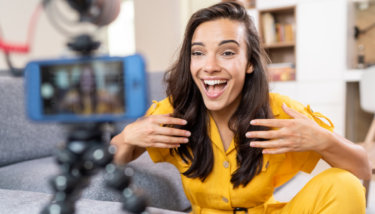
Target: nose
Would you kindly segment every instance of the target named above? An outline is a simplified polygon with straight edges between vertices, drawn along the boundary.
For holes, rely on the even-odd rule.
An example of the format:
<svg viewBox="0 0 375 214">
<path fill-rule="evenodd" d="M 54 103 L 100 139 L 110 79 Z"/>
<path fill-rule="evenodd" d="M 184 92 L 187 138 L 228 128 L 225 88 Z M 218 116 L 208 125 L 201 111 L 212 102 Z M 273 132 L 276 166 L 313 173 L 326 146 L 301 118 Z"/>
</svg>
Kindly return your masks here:
<svg viewBox="0 0 375 214">
<path fill-rule="evenodd" d="M 220 67 L 217 60 L 215 55 L 213 54 L 206 56 L 206 59 L 204 67 L 204 71 L 209 73 L 216 72 L 220 70 Z"/>
</svg>

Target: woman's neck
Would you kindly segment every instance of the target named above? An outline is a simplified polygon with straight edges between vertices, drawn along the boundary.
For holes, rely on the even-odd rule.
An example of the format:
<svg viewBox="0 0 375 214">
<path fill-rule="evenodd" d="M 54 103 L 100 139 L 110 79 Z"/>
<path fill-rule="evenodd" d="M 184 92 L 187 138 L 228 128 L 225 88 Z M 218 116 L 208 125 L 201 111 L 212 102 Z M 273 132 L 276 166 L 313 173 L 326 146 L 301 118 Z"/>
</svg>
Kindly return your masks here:
<svg viewBox="0 0 375 214">
<path fill-rule="evenodd" d="M 215 122 L 216 126 L 217 126 L 220 137 L 223 145 L 224 151 L 227 151 L 234 136 L 234 134 L 231 129 L 230 131 L 229 125 L 230 115 L 225 115 L 217 114 L 217 112 L 211 112 L 210 114 Z"/>
<path fill-rule="evenodd" d="M 229 110 L 223 111 L 225 110 L 219 111 L 209 111 L 209 113 L 213 119 L 214 120 L 219 132 L 223 145 L 225 152 L 229 147 L 231 142 L 234 136 L 234 135 L 233 131 L 229 128 L 229 122 L 234 113 L 236 109 L 231 110 L 233 111 L 227 111 Z"/>
<path fill-rule="evenodd" d="M 222 109 L 214 111 L 208 110 L 209 113 L 215 121 L 217 125 L 219 123 L 222 124 L 226 124 L 227 127 L 229 122 L 229 121 L 236 111 L 240 104 L 241 98 L 240 96 L 229 105 Z"/>
<path fill-rule="evenodd" d="M 223 145 L 225 152 L 229 147 L 231 142 L 234 136 L 234 132 L 230 129 L 229 124 L 229 122 L 231 118 L 239 107 L 241 99 L 241 96 L 238 96 L 231 104 L 222 109 L 216 111 L 212 111 L 208 110 L 209 113 L 212 117 L 215 122 L 219 132 Z"/>
</svg>

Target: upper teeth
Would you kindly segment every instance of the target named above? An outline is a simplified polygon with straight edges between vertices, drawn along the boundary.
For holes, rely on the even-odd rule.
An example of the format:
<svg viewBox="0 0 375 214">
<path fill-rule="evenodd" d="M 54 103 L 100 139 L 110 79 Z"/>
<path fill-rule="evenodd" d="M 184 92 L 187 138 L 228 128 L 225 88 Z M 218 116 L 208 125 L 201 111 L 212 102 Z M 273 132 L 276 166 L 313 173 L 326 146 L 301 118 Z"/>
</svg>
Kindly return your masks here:
<svg viewBox="0 0 375 214">
<path fill-rule="evenodd" d="M 208 85 L 212 85 L 210 86 L 214 85 L 221 84 L 228 82 L 225 80 L 204 80 L 204 83 Z"/>
</svg>

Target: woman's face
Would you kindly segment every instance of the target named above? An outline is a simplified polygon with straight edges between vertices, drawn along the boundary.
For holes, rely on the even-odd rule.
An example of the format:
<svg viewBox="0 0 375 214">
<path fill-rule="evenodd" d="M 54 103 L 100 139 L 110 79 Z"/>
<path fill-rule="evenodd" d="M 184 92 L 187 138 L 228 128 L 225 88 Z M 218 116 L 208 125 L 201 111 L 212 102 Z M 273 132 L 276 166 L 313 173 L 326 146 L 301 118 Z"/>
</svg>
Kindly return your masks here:
<svg viewBox="0 0 375 214">
<path fill-rule="evenodd" d="M 196 29 L 193 35 L 191 49 L 191 59 L 190 70 L 195 83 L 199 89 L 206 107 L 210 112 L 214 113 L 233 114 L 239 104 L 241 97 L 241 93 L 244 83 L 246 73 L 252 73 L 252 66 L 248 67 L 247 54 L 247 48 L 245 38 L 246 30 L 242 23 L 226 19 L 220 19 L 200 24 Z"/>
<path fill-rule="evenodd" d="M 83 72 L 82 72 L 80 81 L 80 85 L 82 92 L 87 94 L 91 93 L 94 89 L 95 83 L 94 75 L 92 73 L 91 68 L 84 68 Z"/>
</svg>

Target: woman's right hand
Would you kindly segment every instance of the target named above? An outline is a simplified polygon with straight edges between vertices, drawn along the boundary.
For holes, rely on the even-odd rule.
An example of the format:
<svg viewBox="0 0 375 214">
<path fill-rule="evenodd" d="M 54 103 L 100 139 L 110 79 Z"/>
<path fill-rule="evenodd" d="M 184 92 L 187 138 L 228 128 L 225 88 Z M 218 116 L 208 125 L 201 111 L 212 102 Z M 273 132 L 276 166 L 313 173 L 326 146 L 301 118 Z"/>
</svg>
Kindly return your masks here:
<svg viewBox="0 0 375 214">
<path fill-rule="evenodd" d="M 123 143 L 140 147 L 176 148 L 181 145 L 179 144 L 188 143 L 188 137 L 192 134 L 186 130 L 169 127 L 167 125 L 186 125 L 187 121 L 179 118 L 175 118 L 168 115 L 152 115 L 141 118 L 132 123 L 125 127 L 121 134 L 123 137 Z"/>
</svg>

